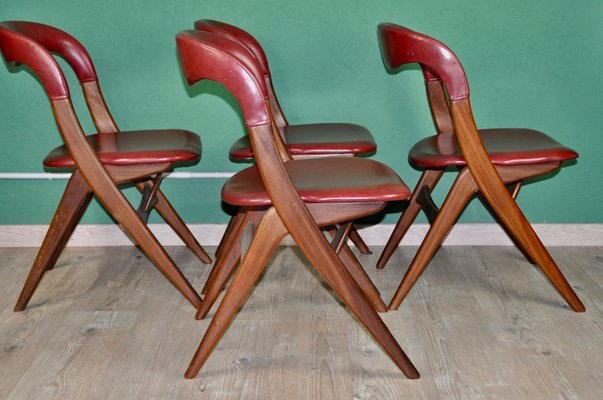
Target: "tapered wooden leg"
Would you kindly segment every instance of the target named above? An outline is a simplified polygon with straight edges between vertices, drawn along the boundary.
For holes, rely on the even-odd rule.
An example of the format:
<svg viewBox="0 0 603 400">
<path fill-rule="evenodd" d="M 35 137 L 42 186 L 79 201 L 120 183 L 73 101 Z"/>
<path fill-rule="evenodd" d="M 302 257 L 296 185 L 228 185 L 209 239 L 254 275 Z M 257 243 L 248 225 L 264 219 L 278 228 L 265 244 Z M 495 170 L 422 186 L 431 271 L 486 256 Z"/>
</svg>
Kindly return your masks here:
<svg viewBox="0 0 603 400">
<path fill-rule="evenodd" d="M 387 307 L 381 297 L 379 292 L 362 267 L 348 245 L 344 243 L 339 254 L 340 257 L 347 269 L 372 305 L 377 312 L 387 312 Z M 325 228 L 333 238 L 338 233 L 334 226 L 329 227 Z"/>
<path fill-rule="evenodd" d="M 239 221 L 229 234 L 230 238 L 224 243 L 224 248 L 223 252 L 216 262 L 216 264 L 212 270 L 204 288 L 205 295 L 196 315 L 196 319 L 203 319 L 207 314 L 215 302 L 231 276 L 237 267 L 238 256 L 240 256 L 240 240 L 246 228 L 249 224 L 257 224 L 263 217 L 265 210 L 244 209 L 239 211 L 242 213 Z"/>
<path fill-rule="evenodd" d="M 156 194 L 157 202 L 154 207 L 159 214 L 181 239 L 190 250 L 205 264 L 211 264 L 212 260 L 204 249 L 197 240 L 163 193 L 159 189 Z M 145 183 L 137 183 L 136 186 L 142 192 L 144 189 Z"/>
<path fill-rule="evenodd" d="M 479 192 L 478 196 L 482 202 L 482 203 L 490 212 L 493 217 L 496 221 L 502 228 L 515 245 L 530 264 L 535 265 L 536 263 L 532 260 L 530 255 L 527 252 L 522 246 L 520 242 L 517 241 L 513 235 L 500 220 L 490 206 L 486 199 Z M 514 186 L 512 197 L 515 201 L 514 195 L 518 195 L 518 186 Z"/>
<path fill-rule="evenodd" d="M 213 280 L 218 270 L 217 266 L 226 262 L 222 259 L 224 256 L 224 251 L 228 243 L 236 243 L 234 248 L 229 248 L 227 263 L 238 262 L 240 255 L 240 249 L 239 240 L 233 238 L 233 234 L 238 230 L 246 212 L 243 208 L 238 208 L 236 214 L 231 217 L 224 233 L 216 250 L 215 255 L 216 260 L 214 266 L 211 271 L 201 292 L 202 295 L 206 295 L 210 284 Z"/>
<path fill-rule="evenodd" d="M 411 263 L 401 283 L 391 301 L 389 307 L 390 310 L 396 310 L 409 292 L 440 246 L 446 236 L 473 195 L 475 194 L 477 187 L 468 169 L 464 168 L 459 174 L 445 200 L 434 222 L 431 226 L 419 249 Z"/>
<path fill-rule="evenodd" d="M 206 332 L 185 374 L 186 378 L 191 379 L 195 377 L 219 341 L 266 265 L 270 257 L 286 233 L 285 229 L 278 215 L 274 209 L 270 208 L 264 215 L 258 227 L 252 242 L 239 267 L 215 315 L 212 319 Z"/>
<path fill-rule="evenodd" d="M 13 311 L 23 311 L 34 293 L 45 272 L 53 267 L 90 202 L 92 195 L 87 184 L 82 178 L 78 171 L 75 171 L 70 179 L 36 258 Z"/>
<path fill-rule="evenodd" d="M 233 229 L 237 229 L 239 223 L 243 215 L 244 215 L 244 211 L 241 211 L 241 208 L 238 208 L 236 214 L 231 217 L 224 233 L 217 248 L 215 253 L 216 259 L 222 254 L 223 248 L 228 240 Z"/>
<path fill-rule="evenodd" d="M 312 264 L 329 285 L 333 288 L 359 321 L 406 376 L 411 379 L 419 378 L 419 373 L 416 369 L 372 306 L 354 279 L 323 237 L 316 231 L 302 231 L 292 228 L 295 224 L 286 224 L 289 231 L 304 253 L 309 259 Z"/>
<path fill-rule="evenodd" d="M 382 269 L 389 260 L 404 236 L 416 218 L 421 209 L 421 205 L 416 201 L 422 188 L 425 187 L 431 192 L 443 174 L 444 170 L 425 170 L 412 193 L 408 206 L 403 212 L 392 233 L 377 263 L 377 268 Z"/>
<path fill-rule="evenodd" d="M 185 277 L 147 226 L 134 210 L 131 205 L 119 190 L 113 186 L 114 190 L 107 188 L 107 190 L 94 190 L 95 194 L 105 207 L 123 228 L 126 232 L 149 258 L 160 271 L 182 294 L 196 309 L 201 305 L 201 299 L 199 295 Z"/>
<path fill-rule="evenodd" d="M 547 278 L 575 312 L 584 312 L 585 308 L 582 302 L 571 287 L 558 267 L 511 196 L 505 196 L 499 192 L 499 187 L 493 186 L 491 187 L 482 187 L 481 190 L 483 195 L 503 226 L 522 250 L 527 254 L 528 260 L 532 260 L 541 270 Z"/>
<path fill-rule="evenodd" d="M 359 234 L 355 226 L 353 224 L 352 227 L 348 236 L 349 238 L 356 247 L 360 252 L 362 254 L 372 254 L 372 253 L 362 238 Z"/>
<path fill-rule="evenodd" d="M 216 263 L 212 269 L 202 289 L 201 294 L 204 296 L 206 296 L 215 280 L 218 273 L 223 270 L 234 271 L 240 263 L 241 257 L 241 246 L 240 242 L 236 242 L 230 250 L 226 254 L 222 254 L 216 261 Z M 226 282 L 228 279 L 226 277 Z M 220 291 L 224 288 L 223 288 L 218 291 Z"/>
</svg>

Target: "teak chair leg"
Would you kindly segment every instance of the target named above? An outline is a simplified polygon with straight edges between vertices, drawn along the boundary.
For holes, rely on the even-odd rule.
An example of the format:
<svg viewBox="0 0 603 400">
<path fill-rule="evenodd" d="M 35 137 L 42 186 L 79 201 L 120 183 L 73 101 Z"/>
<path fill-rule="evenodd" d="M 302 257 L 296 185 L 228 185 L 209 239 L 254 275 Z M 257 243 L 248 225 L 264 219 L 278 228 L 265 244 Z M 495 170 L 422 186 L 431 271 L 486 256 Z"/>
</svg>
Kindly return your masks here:
<svg viewBox="0 0 603 400">
<path fill-rule="evenodd" d="M 389 305 L 389 310 L 396 310 L 407 295 L 434 255 L 459 216 L 473 195 L 475 194 L 477 187 L 469 170 L 466 168 L 459 173 L 438 214 L 434 222 L 431 226 L 419 249 L 411 263 L 402 281 L 392 299 Z"/>
<path fill-rule="evenodd" d="M 377 312 L 388 312 L 387 307 L 381 297 L 379 292 L 362 267 L 348 245 L 344 243 L 339 254 L 340 257 L 347 269 L 372 305 Z M 334 226 L 330 226 L 325 228 L 333 238 L 338 233 Z"/>
<path fill-rule="evenodd" d="M 364 255 L 372 254 L 372 252 L 371 251 L 362 238 L 359 234 L 355 226 L 353 224 L 352 226 L 348 236 L 349 238 L 356 247 L 361 254 L 366 254 Z"/>
<path fill-rule="evenodd" d="M 265 212 L 250 246 L 228 289 L 199 346 L 185 374 L 186 378 L 190 379 L 196 376 L 227 328 L 265 267 L 270 257 L 287 232 L 274 208 L 271 208 Z"/>
<path fill-rule="evenodd" d="M 182 294 L 196 309 L 201 305 L 201 299 L 199 295 L 192 286 L 186 279 L 162 246 L 130 204 L 120 191 L 114 186 L 107 186 L 112 190 L 95 190 L 95 184 L 99 184 L 100 188 L 107 184 L 103 181 L 96 182 L 95 177 L 89 180 L 90 186 L 93 190 L 96 196 L 132 239 L 141 249 L 160 271 Z"/>
<path fill-rule="evenodd" d="M 232 216 L 220 241 L 217 247 L 215 254 L 216 260 L 222 254 L 223 248 L 228 240 L 231 231 L 237 227 L 237 223 L 240 223 L 240 219 L 243 213 L 241 211 L 238 207 L 236 214 Z"/>
<path fill-rule="evenodd" d="M 585 308 L 582 302 L 571 287 L 521 211 L 513 199 L 505 192 L 506 196 L 499 192 L 499 187 L 494 185 L 489 185 L 481 188 L 481 191 L 485 199 L 500 221 L 503 226 L 518 245 L 519 248 L 527 254 L 528 260 L 532 260 L 540 269 L 547 278 L 574 311 L 579 312 L 584 312 Z"/>
<path fill-rule="evenodd" d="M 301 228 L 292 224 L 287 224 L 288 230 L 317 271 L 334 290 L 381 347 L 408 378 L 415 379 L 420 376 L 416 369 L 372 306 L 360 288 L 326 240 L 317 230 L 306 231 Z"/>
<path fill-rule="evenodd" d="M 534 265 L 536 264 L 527 252 L 522 246 L 520 242 L 517 241 L 512 232 L 510 232 L 504 224 L 500 220 L 485 198 L 479 192 L 478 196 L 484 206 L 484 207 L 488 209 L 495 220 L 502 228 L 513 242 L 525 258 L 530 264 Z M 514 200 L 516 199 L 512 196 Z"/>
<path fill-rule="evenodd" d="M 159 214 L 174 231 L 191 251 L 205 264 L 211 264 L 212 260 L 207 253 L 196 239 L 185 223 L 180 217 L 167 198 L 159 189 L 156 194 L 157 202 L 154 207 Z M 135 186 L 142 192 L 144 188 L 145 183 L 139 183 Z"/>
<path fill-rule="evenodd" d="M 224 262 L 224 260 L 222 260 L 224 251 L 227 244 L 233 242 L 233 230 L 239 229 L 239 225 L 241 222 L 245 212 L 238 208 L 236 214 L 231 217 L 215 253 L 215 257 L 216 261 L 209 274 L 205 284 L 201 292 L 202 295 L 206 295 L 210 284 L 213 280 L 217 271 L 216 266 Z M 237 239 L 235 243 L 236 247 L 229 252 L 227 263 L 234 262 L 238 264 L 240 256 L 240 246 Z"/>
<path fill-rule="evenodd" d="M 392 233 L 377 263 L 377 268 L 380 269 L 384 268 L 406 233 L 416 218 L 421 209 L 421 205 L 417 202 L 417 198 L 421 190 L 424 186 L 431 192 L 443 174 L 444 170 L 425 170 L 422 174 L 420 179 L 412 193 L 408 206 L 403 212 Z"/>
<path fill-rule="evenodd" d="M 23 311 L 26 307 L 46 271 L 52 269 L 87 207 L 92 197 L 91 191 L 79 172 L 75 171 L 69 181 L 35 260 L 15 306 L 14 311 Z"/>
<path fill-rule="evenodd" d="M 204 285 L 201 292 L 202 296 L 206 296 L 209 291 L 210 287 L 216 278 L 218 272 L 224 269 L 228 269 L 229 271 L 233 271 L 240 262 L 241 256 L 241 246 L 240 241 L 236 241 L 226 254 L 222 254 L 217 258 L 213 268 L 212 268 Z M 223 250 L 224 249 L 228 246 L 224 246 Z"/>
<path fill-rule="evenodd" d="M 237 261 L 240 254 L 240 240 L 246 228 L 249 224 L 259 224 L 265 214 L 265 210 L 251 210 L 239 210 L 243 215 L 229 234 L 229 239 L 225 242 L 223 252 L 216 262 L 216 264 L 212 270 L 204 288 L 205 295 L 196 315 L 196 319 L 204 319 L 238 265 Z"/>
</svg>

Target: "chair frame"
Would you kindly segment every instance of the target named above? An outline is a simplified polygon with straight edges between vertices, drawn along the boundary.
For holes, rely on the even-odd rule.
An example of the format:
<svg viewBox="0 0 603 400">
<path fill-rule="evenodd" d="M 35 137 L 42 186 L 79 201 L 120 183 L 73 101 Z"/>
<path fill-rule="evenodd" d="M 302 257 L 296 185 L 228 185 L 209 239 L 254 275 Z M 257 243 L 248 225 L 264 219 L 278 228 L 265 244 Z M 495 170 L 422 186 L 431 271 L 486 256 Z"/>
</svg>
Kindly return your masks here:
<svg viewBox="0 0 603 400">
<path fill-rule="evenodd" d="M 407 377 L 418 378 L 419 374 L 374 309 L 363 290 L 327 241 L 319 228 L 373 213 L 383 208 L 385 203 L 330 204 L 326 203 L 306 204 L 302 201 L 285 169 L 285 163 L 291 159 L 270 113 L 270 105 L 266 95 L 266 88 L 256 60 L 241 44 L 213 33 L 197 31 L 185 31 L 176 36 L 178 52 L 183 72 L 189 85 L 204 79 L 220 82 L 233 93 L 240 105 L 248 130 L 260 175 L 273 205 L 260 210 L 261 217 L 252 241 L 185 374 L 186 379 L 195 377 L 215 347 L 265 267 L 270 257 L 283 237 L 289 233 L 322 277 L 337 293 L 358 319 Z"/>
<path fill-rule="evenodd" d="M 461 63 L 453 52 L 439 41 L 395 24 L 383 23 L 378 26 L 379 41 L 384 62 L 389 70 L 394 70 L 405 64 L 420 63 L 425 79 L 428 99 L 437 132 L 454 132 L 467 165 L 460 168 L 459 173 L 440 210 L 436 214 L 428 232 L 389 305 L 390 310 L 397 309 L 438 249 L 446 236 L 471 198 L 478 194 L 528 260 L 537 266 L 574 311 L 583 312 L 585 307 L 567 281 L 514 200 L 523 180 L 551 172 L 561 167 L 561 162 L 550 162 L 537 164 L 506 166 L 494 165 L 481 141 L 472 113 L 467 79 Z M 378 262 L 378 269 L 383 267 L 422 208 L 422 193 L 430 194 L 445 170 L 425 169 L 411 196 L 409 205 L 398 222 Z"/>
<path fill-rule="evenodd" d="M 72 104 L 68 85 L 61 69 L 51 53 L 59 54 L 70 64 L 80 81 L 88 109 L 99 134 L 115 133 L 119 130 L 105 102 L 91 58 L 85 49 L 75 38 L 56 28 L 38 23 L 19 21 L 0 22 L 0 47 L 8 66 L 27 65 L 40 80 L 46 91 L 63 140 L 76 165 L 16 304 L 14 311 L 24 310 L 46 271 L 52 269 L 94 195 L 162 273 L 196 309 L 201 305 L 201 299 L 145 223 L 151 207 L 157 211 L 198 258 L 205 263 L 212 263 L 210 258 L 152 179 L 174 168 L 173 163 L 163 163 L 119 166 L 103 164 L 87 141 Z M 150 189 L 155 195 L 153 199 L 145 198 L 145 215 L 139 215 L 119 189 L 117 185 L 133 182 L 142 193 Z"/>
</svg>

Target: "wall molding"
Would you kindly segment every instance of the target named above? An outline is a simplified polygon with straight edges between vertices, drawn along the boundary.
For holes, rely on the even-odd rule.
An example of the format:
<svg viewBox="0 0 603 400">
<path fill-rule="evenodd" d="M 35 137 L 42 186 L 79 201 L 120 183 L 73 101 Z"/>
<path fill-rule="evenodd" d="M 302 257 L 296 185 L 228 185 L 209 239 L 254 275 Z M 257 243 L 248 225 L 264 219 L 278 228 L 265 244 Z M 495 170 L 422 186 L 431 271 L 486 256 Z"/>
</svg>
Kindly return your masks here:
<svg viewBox="0 0 603 400">
<path fill-rule="evenodd" d="M 534 228 L 545 245 L 550 246 L 603 246 L 603 224 L 533 224 Z M 487 223 L 479 224 L 462 223 L 456 225 L 446 239 L 444 245 L 477 245 L 506 246 L 513 244 L 502 229 L 496 224 Z M 88 225 L 84 224 L 77 227 L 68 245 L 75 247 L 94 247 L 131 245 L 132 243 L 117 225 L 106 224 Z M 0 225 L 0 247 L 36 247 L 40 246 L 48 225 Z M 218 243 L 227 225 L 222 224 L 188 224 L 191 230 L 203 245 L 215 247 Z M 368 245 L 384 246 L 394 227 L 394 224 L 379 224 L 360 228 L 360 232 Z M 151 229 L 164 246 L 178 246 L 183 244 L 166 224 L 150 224 Z M 416 246 L 420 244 L 428 228 L 428 224 L 415 224 L 411 228 L 400 245 Z M 283 245 L 291 245 L 295 243 L 288 237 L 283 241 Z"/>
</svg>

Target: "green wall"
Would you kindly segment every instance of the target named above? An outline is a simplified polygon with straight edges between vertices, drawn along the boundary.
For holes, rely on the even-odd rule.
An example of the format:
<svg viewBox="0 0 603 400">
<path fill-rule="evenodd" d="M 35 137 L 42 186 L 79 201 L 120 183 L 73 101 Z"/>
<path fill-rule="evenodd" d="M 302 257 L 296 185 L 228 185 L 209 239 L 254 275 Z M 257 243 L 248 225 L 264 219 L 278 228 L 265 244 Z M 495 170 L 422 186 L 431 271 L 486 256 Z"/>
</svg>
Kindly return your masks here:
<svg viewBox="0 0 603 400">
<path fill-rule="evenodd" d="M 244 165 L 229 162 L 226 153 L 231 142 L 244 132 L 238 108 L 230 95 L 219 85 L 206 82 L 187 89 L 176 58 L 174 36 L 178 31 L 191 28 L 195 18 L 213 18 L 236 24 L 253 33 L 266 48 L 280 101 L 291 123 L 341 121 L 363 124 L 372 131 L 380 147 L 375 158 L 391 165 L 413 187 L 420 174 L 409 166 L 406 159 L 408 148 L 418 139 L 433 132 L 420 73 L 416 69 L 391 76 L 383 68 L 376 40 L 376 25 L 382 21 L 395 22 L 442 39 L 458 54 L 468 73 L 475 116 L 479 127 L 530 127 L 544 131 L 581 153 L 578 163 L 563 168 L 555 177 L 524 186 L 518 202 L 532 222 L 603 223 L 600 150 L 603 144 L 603 108 L 601 103 L 603 60 L 603 4 L 600 0 L 562 1 L 539 0 L 483 1 L 298 1 L 149 1 L 99 0 L 1 1 L 0 20 L 20 19 L 42 22 L 62 28 L 77 37 L 88 49 L 94 60 L 108 104 L 122 130 L 175 127 L 193 130 L 202 136 L 204 152 L 201 162 L 187 171 L 237 171 Z M 0 172 L 42 172 L 41 160 L 48 150 L 61 142 L 46 96 L 38 83 L 27 72 L 10 73 L 0 65 Z M 66 181 L 5 181 L 0 181 L 0 224 L 48 224 Z M 225 223 L 228 217 L 218 201 L 222 180 L 166 180 L 163 187 L 187 221 L 194 223 Z M 463 222 L 491 222 L 491 218 L 478 201 L 473 201 L 462 217 Z M 110 223 L 101 208 L 94 203 L 83 220 L 88 223 Z M 72 74 L 68 75 L 77 109 L 84 110 L 82 99 Z M 384 222 L 395 222 L 397 213 L 386 214 Z M 81 122 L 91 132 L 92 124 L 87 115 Z M 435 197 L 442 199 L 443 189 Z"/>
</svg>

